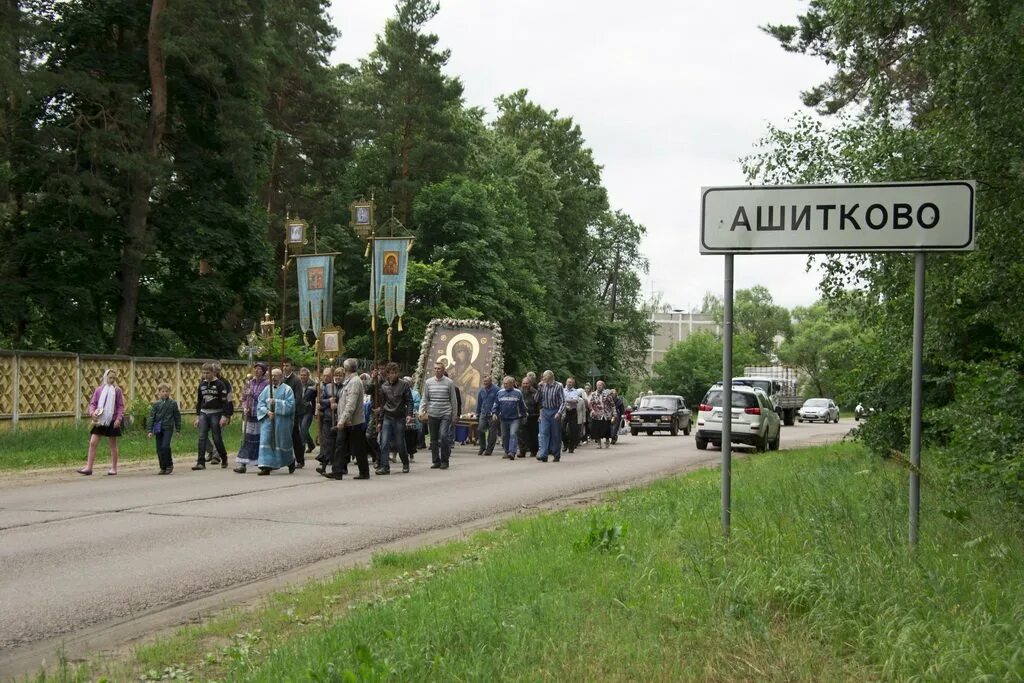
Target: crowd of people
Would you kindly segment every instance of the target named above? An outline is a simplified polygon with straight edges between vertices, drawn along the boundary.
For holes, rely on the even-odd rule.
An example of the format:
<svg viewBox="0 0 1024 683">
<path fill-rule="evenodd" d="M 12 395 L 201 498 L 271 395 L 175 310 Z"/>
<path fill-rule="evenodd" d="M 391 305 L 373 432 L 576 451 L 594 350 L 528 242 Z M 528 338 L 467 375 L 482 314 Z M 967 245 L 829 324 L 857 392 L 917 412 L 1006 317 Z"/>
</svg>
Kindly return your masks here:
<svg viewBox="0 0 1024 683">
<path fill-rule="evenodd" d="M 408 473 L 415 454 L 429 445 L 432 469 L 449 469 L 457 424 L 475 427 L 463 437 L 464 442 L 475 438 L 480 456 L 492 456 L 499 442 L 504 459 L 532 458 L 540 462 L 557 462 L 586 443 L 605 449 L 617 442 L 625 410 L 622 399 L 602 381 L 578 389 L 572 376 L 559 383 L 550 370 L 543 372 L 539 381 L 532 371 L 520 379 L 505 375 L 499 388 L 490 376 L 483 377 L 470 414 L 462 414 L 463 396 L 441 362 L 435 364 L 420 393 L 409 376 L 401 377 L 398 364 L 392 362 L 369 373 L 360 373 L 358 360 L 349 358 L 336 368 L 326 367 L 316 382 L 306 368 L 297 369 L 289 359 L 273 370 L 266 362 L 256 362 L 237 397 L 242 421 L 242 439 L 235 458 L 234 473 L 245 474 L 253 468 L 261 477 L 285 468 L 290 473 L 305 466 L 305 456 L 318 449 L 316 473 L 337 481 L 349 474 L 349 465 L 355 463 L 354 479 L 370 479 L 371 460 L 375 475 L 390 475 L 391 465 L 401 461 L 401 472 Z M 198 429 L 197 460 L 192 471 L 203 471 L 209 466 L 230 466 L 222 430 L 236 414 L 235 393 L 217 363 L 206 363 L 196 391 L 194 427 Z M 117 446 L 125 411 L 124 398 L 114 373 L 106 372 L 88 407 L 93 422 L 86 466 L 77 472 L 91 476 L 98 443 L 103 436 L 109 439 L 112 464 L 108 474 L 117 474 Z M 168 384 L 161 383 L 145 424 L 147 435 L 155 440 L 160 475 L 173 473 L 172 436 L 181 432 L 182 414 Z"/>
</svg>

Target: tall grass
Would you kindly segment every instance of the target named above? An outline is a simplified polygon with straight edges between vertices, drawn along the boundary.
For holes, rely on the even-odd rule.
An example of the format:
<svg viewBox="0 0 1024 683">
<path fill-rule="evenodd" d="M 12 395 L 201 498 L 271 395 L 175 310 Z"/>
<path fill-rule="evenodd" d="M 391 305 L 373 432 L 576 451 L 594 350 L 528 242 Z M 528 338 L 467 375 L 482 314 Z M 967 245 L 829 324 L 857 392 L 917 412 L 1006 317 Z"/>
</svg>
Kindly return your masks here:
<svg viewBox="0 0 1024 683">
<path fill-rule="evenodd" d="M 597 507 L 518 519 L 464 542 L 376 555 L 371 565 L 271 597 L 257 611 L 234 611 L 137 650 L 129 662 L 94 660 L 35 680 L 167 680 L 308 681 L 674 680 L 854 680 L 1018 681 L 1024 679 L 1024 553 L 1019 513 L 996 499 L 967 498 L 938 486 L 925 470 L 920 545 L 912 551 L 906 545 L 906 473 L 897 466 L 872 458 L 856 445 L 843 445 L 751 457 L 734 464 L 733 536 L 723 540 L 719 527 L 719 472 L 702 471 L 618 494 Z"/>
<path fill-rule="evenodd" d="M 32 428 L 24 428 L 16 432 L 0 432 L 0 471 L 7 471 L 59 467 L 80 466 L 85 460 L 91 424 L 84 420 L 81 426 L 67 425 Z M 122 461 L 128 462 L 152 459 L 155 467 L 156 461 L 154 440 L 147 438 L 142 426 L 135 426 L 118 439 L 119 457 Z M 192 416 L 183 416 L 182 434 L 172 439 L 172 450 L 177 461 L 181 455 L 187 461 L 194 461 L 197 452 L 198 430 L 192 426 Z M 241 441 L 240 418 L 235 418 L 224 430 L 225 445 L 229 453 L 236 451 Z M 97 462 L 104 463 L 109 462 L 109 450 L 106 439 L 102 439 L 98 445 Z"/>
<path fill-rule="evenodd" d="M 906 545 L 905 473 L 848 446 L 758 457 L 736 464 L 733 537 L 723 541 L 718 527 L 718 473 L 702 472 L 621 494 L 613 502 L 591 509 L 514 521 L 479 560 L 441 572 L 399 594 L 370 599 L 318 635 L 275 649 L 260 666 L 235 673 L 236 680 L 375 680 L 633 680 L 838 679 L 1019 680 L 1024 674 L 1024 560 L 1018 521 L 995 501 L 952 505 L 944 492 L 926 487 L 921 544 L 912 552 Z M 376 559 L 379 565 L 396 561 L 390 554 Z"/>
</svg>

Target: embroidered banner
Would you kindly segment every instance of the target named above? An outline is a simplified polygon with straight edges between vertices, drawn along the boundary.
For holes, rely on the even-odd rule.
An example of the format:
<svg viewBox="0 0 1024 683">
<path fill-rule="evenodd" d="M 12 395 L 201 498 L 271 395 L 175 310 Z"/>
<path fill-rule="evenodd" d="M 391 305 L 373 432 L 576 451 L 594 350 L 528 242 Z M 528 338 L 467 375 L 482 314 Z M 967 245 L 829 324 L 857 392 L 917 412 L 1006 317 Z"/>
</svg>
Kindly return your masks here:
<svg viewBox="0 0 1024 683">
<path fill-rule="evenodd" d="M 296 257 L 298 282 L 300 327 L 304 333 L 312 329 L 314 336 L 319 338 L 321 329 L 331 326 L 333 313 L 333 268 L 334 256 L 305 255 Z"/>
<path fill-rule="evenodd" d="M 374 250 L 373 280 L 371 284 L 370 300 L 371 316 L 378 312 L 383 303 L 383 316 L 390 327 L 396 316 L 399 318 L 398 329 L 402 330 L 401 318 L 404 314 L 406 281 L 408 264 L 408 252 L 411 247 L 413 237 L 396 237 L 394 238 L 377 238 L 373 240 Z"/>
</svg>

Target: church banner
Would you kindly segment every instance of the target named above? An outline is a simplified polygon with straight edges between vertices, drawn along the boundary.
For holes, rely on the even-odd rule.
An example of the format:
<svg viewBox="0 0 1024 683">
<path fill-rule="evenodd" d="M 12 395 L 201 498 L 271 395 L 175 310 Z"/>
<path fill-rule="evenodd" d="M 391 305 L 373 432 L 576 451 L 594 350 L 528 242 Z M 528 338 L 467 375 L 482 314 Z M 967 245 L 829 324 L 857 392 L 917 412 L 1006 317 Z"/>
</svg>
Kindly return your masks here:
<svg viewBox="0 0 1024 683">
<path fill-rule="evenodd" d="M 383 316 L 390 327 L 396 316 L 399 318 L 398 329 L 402 330 L 401 318 L 404 314 L 405 306 L 405 295 L 408 261 L 408 252 L 411 248 L 413 237 L 397 237 L 393 238 L 377 238 L 373 239 L 374 253 L 373 279 L 370 297 L 371 317 L 383 307 Z"/>
<path fill-rule="evenodd" d="M 331 326 L 333 314 L 333 255 L 303 255 L 296 257 L 298 282 L 300 327 L 304 333 L 312 329 L 314 336 L 319 338 L 321 329 Z"/>
</svg>

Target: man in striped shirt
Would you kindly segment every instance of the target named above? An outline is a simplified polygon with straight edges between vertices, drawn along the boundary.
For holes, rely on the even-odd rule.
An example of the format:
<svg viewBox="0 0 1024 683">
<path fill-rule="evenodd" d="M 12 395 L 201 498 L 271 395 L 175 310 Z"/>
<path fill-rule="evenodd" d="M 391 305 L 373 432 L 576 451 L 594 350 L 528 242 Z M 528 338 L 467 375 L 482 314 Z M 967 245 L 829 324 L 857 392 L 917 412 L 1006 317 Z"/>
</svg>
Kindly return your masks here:
<svg viewBox="0 0 1024 683">
<path fill-rule="evenodd" d="M 547 462 L 549 454 L 555 462 L 559 462 L 561 451 L 560 424 L 564 411 L 564 389 L 562 384 L 554 380 L 554 373 L 550 370 L 546 370 L 538 387 L 541 408 L 539 428 L 539 452 L 537 457 L 538 461 Z"/>
<path fill-rule="evenodd" d="M 448 469 L 452 442 L 452 427 L 457 416 L 457 402 L 454 382 L 445 375 L 445 366 L 437 362 L 434 367 L 434 377 L 426 379 L 421 404 L 421 414 L 426 414 L 431 444 L 432 458 L 431 469 Z"/>
</svg>

